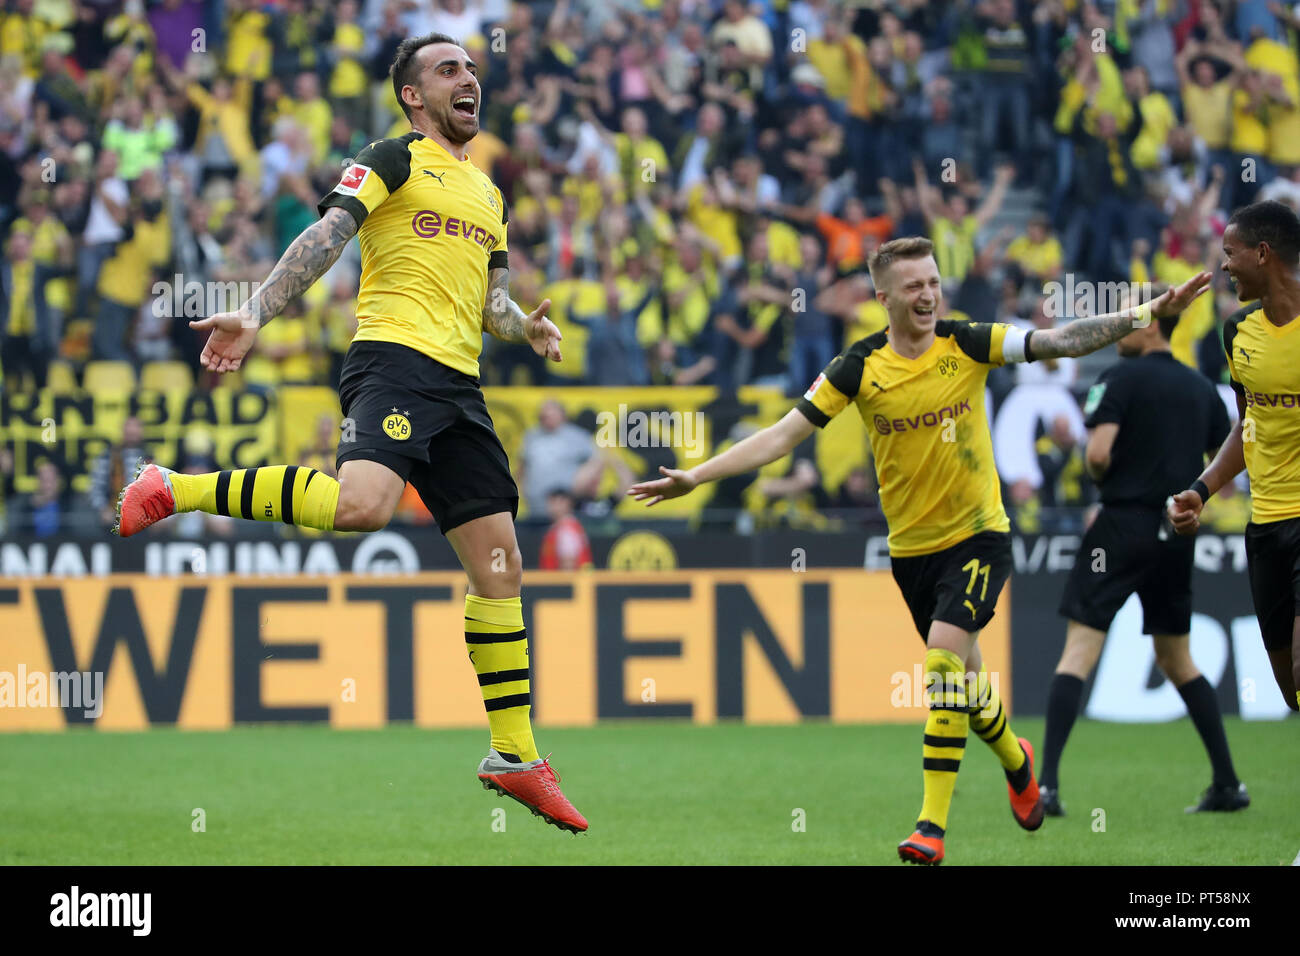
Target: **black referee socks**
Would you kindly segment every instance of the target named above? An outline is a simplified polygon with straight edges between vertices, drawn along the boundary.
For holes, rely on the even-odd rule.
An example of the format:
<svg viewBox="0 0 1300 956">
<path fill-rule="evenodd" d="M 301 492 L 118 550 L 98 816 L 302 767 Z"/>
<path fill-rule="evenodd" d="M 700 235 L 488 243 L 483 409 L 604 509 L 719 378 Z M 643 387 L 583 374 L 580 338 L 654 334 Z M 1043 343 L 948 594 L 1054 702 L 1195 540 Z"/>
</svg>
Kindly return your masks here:
<svg viewBox="0 0 1300 956">
<path fill-rule="evenodd" d="M 1210 758 L 1213 770 L 1213 784 L 1217 787 L 1236 787 L 1239 782 L 1234 770 L 1215 691 L 1206 678 L 1202 675 L 1177 687 Z"/>
<path fill-rule="evenodd" d="M 1050 686 L 1046 720 L 1044 749 L 1039 777 L 1040 786 L 1058 789 L 1058 769 L 1061 756 L 1078 714 L 1084 681 L 1070 674 L 1056 673 Z"/>
</svg>

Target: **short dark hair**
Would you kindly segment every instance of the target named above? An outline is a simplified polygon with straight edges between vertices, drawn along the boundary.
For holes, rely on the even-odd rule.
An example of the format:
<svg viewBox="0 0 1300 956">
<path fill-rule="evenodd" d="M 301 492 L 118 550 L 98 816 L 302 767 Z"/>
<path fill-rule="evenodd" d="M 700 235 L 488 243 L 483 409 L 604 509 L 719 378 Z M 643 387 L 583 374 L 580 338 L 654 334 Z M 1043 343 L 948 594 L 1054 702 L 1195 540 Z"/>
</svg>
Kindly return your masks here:
<svg viewBox="0 0 1300 956">
<path fill-rule="evenodd" d="M 1253 203 L 1240 208 L 1233 213 L 1227 225 L 1236 225 L 1242 242 L 1250 247 L 1265 242 L 1285 266 L 1294 267 L 1300 263 L 1300 219 L 1290 207 L 1278 201 L 1267 200 Z"/>
<path fill-rule="evenodd" d="M 430 45 L 444 43 L 461 46 L 456 39 L 445 34 L 432 32 L 418 37 L 408 37 L 399 44 L 390 70 L 394 91 L 400 107 L 409 121 L 412 112 L 401 96 L 401 90 L 406 85 L 412 85 L 417 71 L 414 61 L 415 55 L 421 48 Z"/>
</svg>

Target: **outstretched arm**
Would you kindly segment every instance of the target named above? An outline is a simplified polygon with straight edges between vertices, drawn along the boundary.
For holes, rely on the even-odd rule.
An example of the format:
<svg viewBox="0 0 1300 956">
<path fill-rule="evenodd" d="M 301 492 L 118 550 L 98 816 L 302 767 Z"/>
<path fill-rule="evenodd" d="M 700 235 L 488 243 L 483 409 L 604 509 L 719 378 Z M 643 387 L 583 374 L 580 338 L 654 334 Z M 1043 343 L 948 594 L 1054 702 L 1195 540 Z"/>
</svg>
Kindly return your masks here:
<svg viewBox="0 0 1300 956">
<path fill-rule="evenodd" d="M 785 456 L 814 432 L 815 426 L 797 409 L 793 409 L 778 422 L 757 432 L 718 455 L 688 471 L 660 467 L 660 473 L 666 477 L 634 484 L 627 493 L 639 501 L 646 501 L 647 506 L 652 506 L 663 500 L 687 494 L 699 484 L 753 471 Z"/>
<path fill-rule="evenodd" d="M 330 207 L 321 218 L 306 228 L 290 245 L 265 281 L 243 306 L 243 310 L 256 318 L 259 328 L 280 314 L 290 301 L 303 293 L 335 263 L 358 228 L 352 214 L 339 207 Z"/>
<path fill-rule="evenodd" d="M 556 362 L 561 361 L 560 343 L 562 336 L 557 327 L 545 317 L 551 301 L 546 298 L 533 313 L 526 313 L 508 296 L 509 270 L 505 268 L 494 268 L 489 271 L 489 283 L 482 314 L 484 331 L 503 341 L 518 344 L 529 343 L 536 353 Z"/>
<path fill-rule="evenodd" d="M 1201 272 L 1181 285 L 1171 289 L 1150 302 L 1115 313 L 1075 320 L 1060 327 L 1048 330 L 1036 330 L 1030 333 L 1029 348 L 1034 359 L 1084 356 L 1117 341 L 1133 330 L 1154 319 L 1180 313 L 1207 290 L 1212 277 L 1209 272 Z"/>
<path fill-rule="evenodd" d="M 283 310 L 290 301 L 303 293 L 332 266 L 359 227 L 352 214 L 339 207 L 330 207 L 321 218 L 309 226 L 294 240 L 258 290 L 237 311 L 218 314 L 191 322 L 190 326 L 197 330 L 212 330 L 200 359 L 203 366 L 218 373 L 237 370 L 254 341 L 258 330 Z"/>
</svg>

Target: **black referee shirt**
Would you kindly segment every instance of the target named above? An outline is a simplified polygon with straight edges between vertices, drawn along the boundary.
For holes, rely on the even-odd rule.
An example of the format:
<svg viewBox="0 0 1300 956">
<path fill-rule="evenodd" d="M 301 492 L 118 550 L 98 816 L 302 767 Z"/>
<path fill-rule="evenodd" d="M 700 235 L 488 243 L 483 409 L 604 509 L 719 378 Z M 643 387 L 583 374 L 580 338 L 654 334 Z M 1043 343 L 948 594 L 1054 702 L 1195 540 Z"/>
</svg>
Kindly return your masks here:
<svg viewBox="0 0 1300 956">
<path fill-rule="evenodd" d="M 1085 407 L 1086 425 L 1089 429 L 1108 422 L 1119 425 L 1108 468 L 1099 484 L 1103 505 L 1138 505 L 1162 509 L 1168 496 L 1185 490 L 1203 470 L 1205 453 L 1214 453 L 1231 431 L 1227 411 L 1215 387 L 1203 375 L 1179 362 L 1167 350 L 1123 360 L 1107 369 L 1089 391 Z"/>
</svg>

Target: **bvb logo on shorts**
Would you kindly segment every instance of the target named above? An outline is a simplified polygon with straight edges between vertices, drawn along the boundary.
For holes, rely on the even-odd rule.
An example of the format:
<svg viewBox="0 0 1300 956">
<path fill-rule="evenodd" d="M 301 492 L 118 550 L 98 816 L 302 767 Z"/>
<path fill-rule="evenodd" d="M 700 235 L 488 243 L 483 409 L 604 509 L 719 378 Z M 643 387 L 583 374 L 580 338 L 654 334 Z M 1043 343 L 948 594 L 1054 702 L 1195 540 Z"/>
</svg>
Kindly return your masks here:
<svg viewBox="0 0 1300 956">
<path fill-rule="evenodd" d="M 399 413 L 397 409 L 393 408 L 390 414 L 383 419 L 382 426 L 384 433 L 394 440 L 403 441 L 409 439 L 411 435 L 411 425 L 405 413 Z"/>
</svg>

